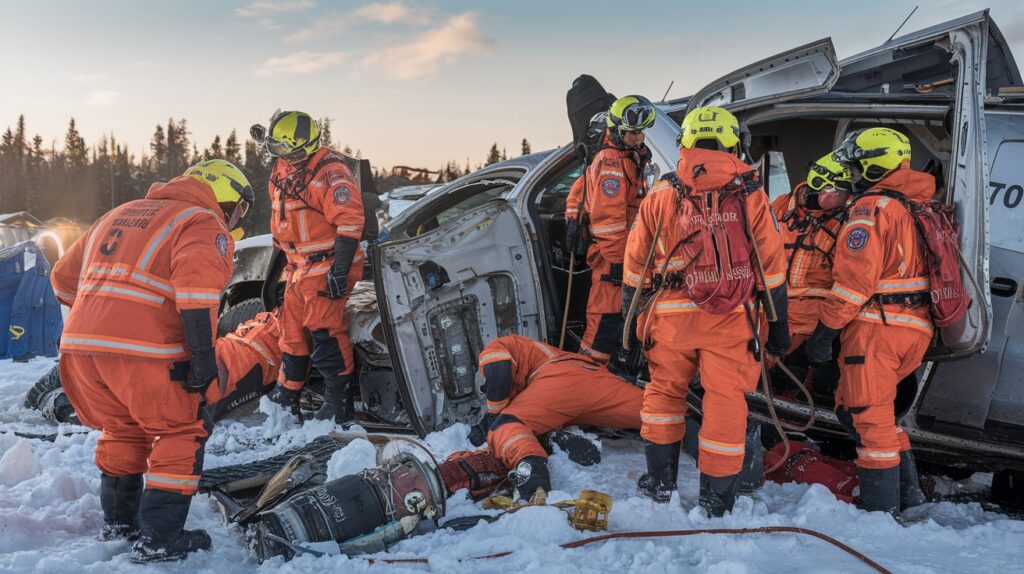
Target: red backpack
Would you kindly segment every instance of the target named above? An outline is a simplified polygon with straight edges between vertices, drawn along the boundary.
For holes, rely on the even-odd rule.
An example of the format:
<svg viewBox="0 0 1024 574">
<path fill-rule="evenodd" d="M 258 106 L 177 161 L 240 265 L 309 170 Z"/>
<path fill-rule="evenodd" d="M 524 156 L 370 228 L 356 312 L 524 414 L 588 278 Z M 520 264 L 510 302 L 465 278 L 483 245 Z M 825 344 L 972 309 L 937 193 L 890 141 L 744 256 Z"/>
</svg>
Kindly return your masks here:
<svg viewBox="0 0 1024 574">
<path fill-rule="evenodd" d="M 933 321 L 938 328 L 945 328 L 964 320 L 972 300 L 965 290 L 960 269 L 961 258 L 958 242 L 958 227 L 955 222 L 955 212 L 953 206 L 945 205 L 937 201 L 921 202 L 911 200 L 902 194 L 894 191 L 882 190 L 866 193 L 862 196 L 885 196 L 900 202 L 913 217 L 924 257 L 926 270 L 930 283 L 930 306 Z"/>
<path fill-rule="evenodd" d="M 700 309 L 711 314 L 723 314 L 731 312 L 750 298 L 755 288 L 755 276 L 753 264 L 753 248 L 747 229 L 745 201 L 750 194 L 761 187 L 757 173 L 751 171 L 738 175 L 724 186 L 706 189 L 684 186 L 674 172 L 665 176 L 677 189 L 679 200 L 678 214 L 684 219 L 684 237 L 666 256 L 666 267 L 677 251 L 687 263 L 683 270 L 669 273 Z M 661 275 L 666 277 L 664 268 Z"/>
</svg>

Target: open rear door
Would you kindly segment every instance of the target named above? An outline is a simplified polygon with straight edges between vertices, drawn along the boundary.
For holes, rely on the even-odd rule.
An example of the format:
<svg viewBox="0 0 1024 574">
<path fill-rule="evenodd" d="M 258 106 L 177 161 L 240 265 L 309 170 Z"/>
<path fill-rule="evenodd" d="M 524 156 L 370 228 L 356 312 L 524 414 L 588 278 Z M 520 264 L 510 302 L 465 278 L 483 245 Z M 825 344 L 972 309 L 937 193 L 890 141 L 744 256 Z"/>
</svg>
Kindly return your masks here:
<svg viewBox="0 0 1024 574">
<path fill-rule="evenodd" d="M 825 38 L 776 55 L 735 71 L 713 82 L 696 93 L 688 102 L 687 113 L 700 106 L 720 106 L 728 108 L 753 105 L 770 99 L 775 102 L 827 92 L 838 79 L 840 70 L 831 38 Z"/>
<path fill-rule="evenodd" d="M 486 401 L 476 380 L 477 358 L 486 342 L 511 333 L 541 339 L 538 275 L 524 226 L 509 203 L 498 199 L 459 216 L 424 234 L 372 247 L 372 260 L 383 329 L 406 410 L 415 430 L 422 436 L 457 422 L 474 423 L 481 415 Z"/>
</svg>

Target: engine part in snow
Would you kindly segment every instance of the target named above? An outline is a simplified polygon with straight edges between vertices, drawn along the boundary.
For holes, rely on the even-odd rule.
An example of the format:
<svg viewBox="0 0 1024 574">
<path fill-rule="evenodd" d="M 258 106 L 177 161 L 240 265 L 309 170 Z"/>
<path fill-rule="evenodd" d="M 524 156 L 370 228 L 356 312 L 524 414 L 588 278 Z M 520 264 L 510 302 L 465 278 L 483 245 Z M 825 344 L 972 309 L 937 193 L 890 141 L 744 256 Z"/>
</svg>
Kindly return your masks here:
<svg viewBox="0 0 1024 574">
<path fill-rule="evenodd" d="M 257 515 L 260 520 L 256 535 L 256 548 L 260 562 L 278 554 L 289 559 L 299 552 L 308 551 L 326 553 L 324 542 L 332 542 L 339 552 L 350 553 L 374 552 L 408 536 L 429 530 L 444 513 L 445 491 L 435 469 L 408 453 L 402 451 L 378 468 L 368 469 L 357 475 L 350 475 L 295 494 L 282 503 Z"/>
<path fill-rule="evenodd" d="M 323 465 L 317 463 L 311 454 L 299 454 L 294 457 L 267 482 L 254 502 L 232 517 L 231 521 L 245 524 L 249 522 L 260 512 L 277 504 L 291 494 L 303 489 L 322 484 L 327 480 Z"/>
<path fill-rule="evenodd" d="M 561 430 L 556 430 L 549 433 L 549 440 L 567 454 L 570 460 L 582 466 L 590 466 L 601 462 L 601 452 L 600 447 L 587 437 L 571 431 Z"/>
<path fill-rule="evenodd" d="M 491 494 L 503 485 L 507 480 L 508 469 L 488 448 L 476 451 L 462 451 L 454 453 L 438 466 L 438 471 L 449 495 L 460 489 L 468 489 L 473 500 L 480 500 Z"/>
</svg>

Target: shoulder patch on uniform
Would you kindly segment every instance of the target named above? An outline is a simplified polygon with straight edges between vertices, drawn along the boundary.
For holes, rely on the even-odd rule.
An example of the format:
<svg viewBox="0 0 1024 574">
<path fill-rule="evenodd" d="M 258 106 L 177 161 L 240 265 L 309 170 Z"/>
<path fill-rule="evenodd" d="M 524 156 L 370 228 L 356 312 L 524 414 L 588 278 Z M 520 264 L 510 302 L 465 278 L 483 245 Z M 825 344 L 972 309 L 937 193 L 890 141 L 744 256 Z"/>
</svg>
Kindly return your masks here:
<svg viewBox="0 0 1024 574">
<path fill-rule="evenodd" d="M 870 216 L 872 212 L 871 208 L 867 206 L 859 206 L 855 207 L 851 213 L 851 217 L 866 216 Z"/>
<path fill-rule="evenodd" d="M 215 243 L 216 247 L 218 251 L 223 257 L 227 257 L 228 247 L 228 235 L 221 233 L 216 236 Z"/>
<path fill-rule="evenodd" d="M 846 245 L 848 250 L 852 252 L 858 252 L 864 248 L 868 240 L 869 234 L 865 229 L 859 228 L 855 228 L 848 234 Z"/>
<path fill-rule="evenodd" d="M 607 178 L 602 181 L 601 185 L 601 189 L 602 193 L 608 197 L 613 197 L 617 195 L 620 189 L 620 184 L 619 180 L 612 178 Z"/>
<path fill-rule="evenodd" d="M 348 203 L 351 198 L 351 192 L 347 185 L 342 185 L 333 191 L 333 196 L 334 202 L 338 205 L 344 205 Z"/>
</svg>

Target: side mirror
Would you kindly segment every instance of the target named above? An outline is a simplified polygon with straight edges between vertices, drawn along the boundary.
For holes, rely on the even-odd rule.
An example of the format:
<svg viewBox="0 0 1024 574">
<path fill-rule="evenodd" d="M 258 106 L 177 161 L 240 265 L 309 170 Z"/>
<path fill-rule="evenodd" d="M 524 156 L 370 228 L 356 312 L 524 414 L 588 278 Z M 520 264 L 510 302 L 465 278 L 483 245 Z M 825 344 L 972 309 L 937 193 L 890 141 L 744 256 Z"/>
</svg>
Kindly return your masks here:
<svg viewBox="0 0 1024 574">
<path fill-rule="evenodd" d="M 254 141 L 258 143 L 262 143 L 265 141 L 267 134 L 267 129 L 263 125 L 259 124 L 255 124 L 250 127 L 250 136 Z"/>
<path fill-rule="evenodd" d="M 647 189 L 651 189 L 660 177 L 661 169 L 659 165 L 653 162 L 647 164 L 644 168 L 644 173 L 643 175 Z"/>
</svg>

